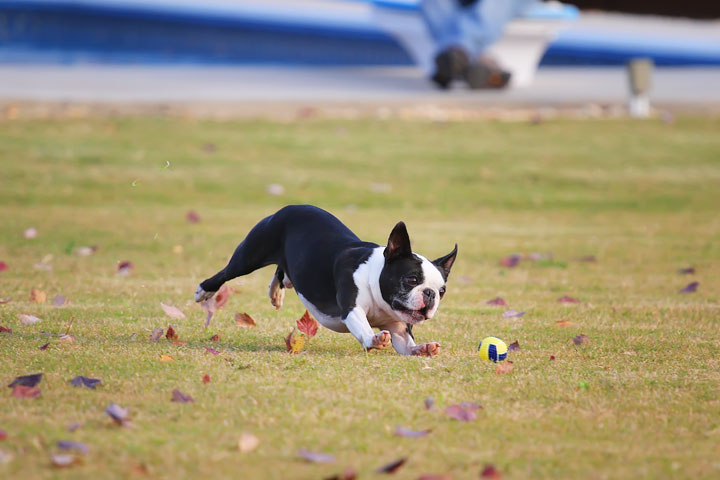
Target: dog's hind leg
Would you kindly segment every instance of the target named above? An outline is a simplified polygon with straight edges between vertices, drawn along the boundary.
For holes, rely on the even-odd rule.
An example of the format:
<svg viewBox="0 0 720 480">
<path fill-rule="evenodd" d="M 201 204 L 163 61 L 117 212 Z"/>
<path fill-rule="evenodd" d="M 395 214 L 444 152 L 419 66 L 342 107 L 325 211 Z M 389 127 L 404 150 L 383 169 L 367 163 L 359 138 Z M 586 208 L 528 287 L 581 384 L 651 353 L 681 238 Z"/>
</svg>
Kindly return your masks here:
<svg viewBox="0 0 720 480">
<path fill-rule="evenodd" d="M 278 267 L 273 277 L 269 287 L 269 295 L 271 303 L 275 309 L 279 310 L 283 305 L 283 301 L 285 293 L 283 280 L 284 272 Z"/>
<path fill-rule="evenodd" d="M 224 283 L 237 277 L 248 274 L 258 269 L 271 264 L 277 264 L 280 251 L 281 236 L 279 231 L 282 226 L 279 221 L 273 222 L 273 215 L 262 220 L 250 231 L 245 239 L 239 244 L 226 267 L 211 277 L 200 283 L 195 294 L 196 303 L 211 298 Z"/>
</svg>

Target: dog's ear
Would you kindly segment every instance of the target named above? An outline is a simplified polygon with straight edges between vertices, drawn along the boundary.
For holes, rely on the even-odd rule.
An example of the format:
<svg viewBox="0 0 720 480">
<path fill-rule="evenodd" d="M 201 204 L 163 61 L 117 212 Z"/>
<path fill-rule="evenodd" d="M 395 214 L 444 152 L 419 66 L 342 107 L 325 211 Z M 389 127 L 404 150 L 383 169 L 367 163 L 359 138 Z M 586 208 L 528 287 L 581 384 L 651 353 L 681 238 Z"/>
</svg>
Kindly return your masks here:
<svg viewBox="0 0 720 480">
<path fill-rule="evenodd" d="M 451 269 L 455 261 L 457 254 L 458 248 L 456 243 L 453 251 L 448 254 L 431 262 L 436 266 L 437 266 L 443 276 L 444 280 L 447 281 Z"/>
<path fill-rule="evenodd" d="M 395 258 L 412 255 L 412 253 L 409 236 L 404 222 L 401 221 L 397 223 L 390 234 L 387 246 L 384 252 L 385 260 L 389 261 Z"/>
</svg>

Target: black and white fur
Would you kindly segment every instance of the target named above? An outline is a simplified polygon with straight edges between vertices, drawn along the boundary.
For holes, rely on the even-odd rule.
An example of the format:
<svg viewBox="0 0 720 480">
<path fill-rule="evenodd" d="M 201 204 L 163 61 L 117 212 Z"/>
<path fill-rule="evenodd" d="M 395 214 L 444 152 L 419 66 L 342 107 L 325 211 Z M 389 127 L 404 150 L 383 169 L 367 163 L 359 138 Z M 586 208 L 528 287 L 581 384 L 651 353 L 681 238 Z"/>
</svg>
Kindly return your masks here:
<svg viewBox="0 0 720 480">
<path fill-rule="evenodd" d="M 352 333 L 365 349 L 382 349 L 392 344 L 397 352 L 406 355 L 436 355 L 440 345 L 434 342 L 416 345 L 412 331 L 413 326 L 433 317 L 445 292 L 447 279 L 457 254 L 457 246 L 447 255 L 432 261 L 412 252 L 405 224 L 401 221 L 394 227 L 385 246 L 362 241 L 340 221 L 328 212 L 310 205 L 296 205 L 286 207 L 260 221 L 237 248 L 225 268 L 199 285 L 194 299 L 199 302 L 211 298 L 225 282 L 271 264 L 278 265 L 269 288 L 271 303 L 278 309 L 282 306 L 285 288 L 295 288 L 302 303 L 322 325 L 334 331 Z M 377 335 L 372 328 L 381 329 Z"/>
</svg>

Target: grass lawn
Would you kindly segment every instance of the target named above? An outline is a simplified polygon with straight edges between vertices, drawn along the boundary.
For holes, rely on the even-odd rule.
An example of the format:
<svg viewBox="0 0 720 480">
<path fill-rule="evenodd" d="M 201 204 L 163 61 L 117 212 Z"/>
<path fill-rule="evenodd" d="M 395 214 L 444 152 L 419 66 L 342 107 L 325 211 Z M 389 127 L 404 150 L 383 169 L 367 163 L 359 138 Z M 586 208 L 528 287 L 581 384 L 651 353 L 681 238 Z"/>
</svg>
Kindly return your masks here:
<svg viewBox="0 0 720 480">
<path fill-rule="evenodd" d="M 325 478 L 351 467 L 364 479 L 385 463 L 408 457 L 395 478 L 414 479 L 425 473 L 446 473 L 456 479 L 477 478 L 486 464 L 493 464 L 504 478 L 719 478 L 720 464 L 720 119 L 680 118 L 674 123 L 622 120 L 554 121 L 538 124 L 310 120 L 286 123 L 255 121 L 220 122 L 159 118 L 124 118 L 0 123 L 0 258 L 8 267 L 0 277 L 0 322 L 13 333 L 0 333 L 1 380 L 8 385 L 15 376 L 43 372 L 40 399 L 13 398 L 8 387 L 0 396 L 0 427 L 8 436 L 0 445 L 0 478 Z M 261 218 L 290 203 L 312 203 L 332 211 L 363 239 L 383 243 L 396 221 L 406 221 L 415 250 L 432 259 L 447 253 L 457 241 L 459 252 L 440 311 L 432 321 L 414 330 L 418 342 L 439 341 L 443 351 L 433 359 L 402 357 L 389 350 L 364 354 L 355 338 L 321 329 L 300 356 L 286 353 L 283 339 L 305 310 L 291 290 L 281 311 L 274 311 L 267 297 L 271 267 L 230 283 L 237 291 L 204 330 L 205 312 L 191 300 L 197 284 L 221 268 L 245 233 Z M 509 353 L 515 370 L 502 376 L 476 356 L 477 343 L 489 334 L 520 344 L 520 351 Z M 81 463 L 60 471 L 49 462 L 58 440 L 76 440 L 90 446 Z M 445 407 L 465 401 L 483 404 L 476 420 L 462 423 L 445 415 Z M 103 411 L 111 401 L 130 409 L 131 427 L 113 425 Z M 149 341 L 151 330 L 173 323 L 184 345 Z M 552 257 L 504 268 L 498 261 L 511 253 L 552 253 Z M 299 448 L 335 455 L 335 464 L 312 464 L 297 455 Z M 68 382 L 78 374 L 103 379 L 97 390 L 74 388 Z M 244 431 L 260 439 L 258 449 L 242 454 L 236 445 Z M 432 431 L 423 439 L 394 436 L 398 427 Z M 188 317 L 173 321 L 162 312 L 160 302 L 179 307 Z M 248 312 L 257 322 L 256 329 L 235 326 L 236 312 Z M 194 397 L 195 403 L 171 403 L 171 392 L 177 388 Z M 73 318 L 71 343 L 41 333 L 63 333 Z M 44 305 L 28 301 L 33 287 L 48 294 Z M 129 277 L 115 274 L 121 261 L 134 263 Z M 86 257 L 75 254 L 77 247 L 97 245 L 98 251 Z M 268 184 L 284 185 L 284 195 L 268 195 Z M 693 280 L 700 283 L 696 293 L 678 293 Z M 36 315 L 41 322 L 23 325 L 20 314 Z M 507 308 L 485 303 L 498 295 L 508 302 Z M 502 317 L 508 308 L 526 312 L 521 318 Z M 577 305 L 557 302 L 564 294 L 582 300 Z M 590 343 L 576 347 L 572 338 L 585 333 Z M 189 209 L 201 215 L 200 224 L 186 221 Z M 67 306 L 52 306 L 56 294 L 67 296 Z M 35 226 L 37 238 L 24 239 L 23 231 Z M 435 398 L 435 409 L 424 410 L 425 397 Z M 692 266 L 697 273 L 683 276 L 677 270 Z M 72 433 L 66 427 L 75 421 L 82 425 Z M 578 260 L 592 254 L 597 262 Z"/>
</svg>

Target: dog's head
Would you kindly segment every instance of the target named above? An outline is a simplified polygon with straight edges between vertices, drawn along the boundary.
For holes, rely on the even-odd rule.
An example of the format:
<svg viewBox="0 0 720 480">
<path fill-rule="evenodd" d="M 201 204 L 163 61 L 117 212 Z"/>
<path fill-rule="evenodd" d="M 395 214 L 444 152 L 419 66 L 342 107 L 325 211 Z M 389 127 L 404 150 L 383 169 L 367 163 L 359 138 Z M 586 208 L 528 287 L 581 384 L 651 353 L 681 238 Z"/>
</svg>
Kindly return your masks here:
<svg viewBox="0 0 720 480">
<path fill-rule="evenodd" d="M 432 261 L 412 252 L 408 233 L 404 222 L 399 222 L 393 229 L 389 237 L 388 244 L 384 251 L 385 263 L 379 279 L 382 296 L 398 319 L 409 324 L 418 324 L 434 315 L 446 290 L 446 283 L 457 254 L 457 245 L 449 254 Z"/>
</svg>

